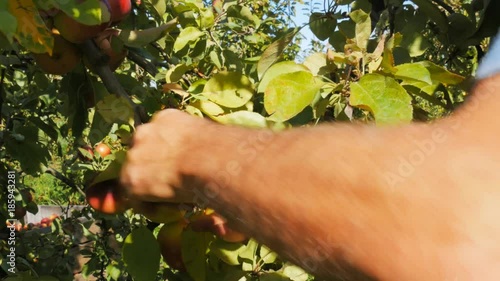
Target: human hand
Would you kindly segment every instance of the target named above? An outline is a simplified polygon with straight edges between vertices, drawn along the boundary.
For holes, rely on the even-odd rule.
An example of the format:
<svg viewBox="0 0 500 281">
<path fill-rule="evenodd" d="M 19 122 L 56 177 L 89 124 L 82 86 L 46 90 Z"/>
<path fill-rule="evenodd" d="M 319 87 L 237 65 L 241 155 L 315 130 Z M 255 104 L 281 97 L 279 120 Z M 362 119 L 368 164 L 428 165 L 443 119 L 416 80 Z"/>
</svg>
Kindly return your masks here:
<svg viewBox="0 0 500 281">
<path fill-rule="evenodd" d="M 122 169 L 121 176 L 121 182 L 126 189 L 132 204 L 143 201 L 159 202 L 163 201 L 176 202 L 189 202 L 193 199 L 192 192 L 184 187 L 192 185 L 183 175 L 184 162 L 189 154 L 194 142 L 205 129 L 213 124 L 205 120 L 194 117 L 177 110 L 168 109 L 156 114 L 150 123 L 138 127 L 133 139 L 133 145 L 127 155 L 127 160 Z"/>
</svg>

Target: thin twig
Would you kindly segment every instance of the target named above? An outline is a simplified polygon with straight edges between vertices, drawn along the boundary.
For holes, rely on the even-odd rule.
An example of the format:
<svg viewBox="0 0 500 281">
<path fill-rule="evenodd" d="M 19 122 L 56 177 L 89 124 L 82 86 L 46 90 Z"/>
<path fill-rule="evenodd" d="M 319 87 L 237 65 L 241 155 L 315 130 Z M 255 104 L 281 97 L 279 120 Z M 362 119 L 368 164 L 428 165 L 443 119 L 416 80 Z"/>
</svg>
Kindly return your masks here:
<svg viewBox="0 0 500 281">
<path fill-rule="evenodd" d="M 74 189 L 82 195 L 85 196 L 85 194 L 81 188 L 79 187 L 72 181 L 61 173 L 54 169 L 50 167 L 48 167 L 44 172 L 53 176 L 68 186 Z"/>
</svg>

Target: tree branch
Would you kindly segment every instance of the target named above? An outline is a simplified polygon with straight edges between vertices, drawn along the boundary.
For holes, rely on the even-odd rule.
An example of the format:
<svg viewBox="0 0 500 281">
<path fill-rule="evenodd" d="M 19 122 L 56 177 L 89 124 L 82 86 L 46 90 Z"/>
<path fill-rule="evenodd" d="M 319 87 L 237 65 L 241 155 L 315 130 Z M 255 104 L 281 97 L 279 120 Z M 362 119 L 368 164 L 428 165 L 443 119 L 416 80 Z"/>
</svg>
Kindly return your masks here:
<svg viewBox="0 0 500 281">
<path fill-rule="evenodd" d="M 108 92 L 115 94 L 117 97 L 121 97 L 127 100 L 134 110 L 134 120 L 135 126 L 142 124 L 147 122 L 147 116 L 143 107 L 134 103 L 109 67 L 108 63 L 109 57 L 101 52 L 95 44 L 93 40 L 90 39 L 79 45 L 82 52 L 92 66 L 95 72 L 101 79 Z"/>
<path fill-rule="evenodd" d="M 449 13 L 452 14 L 456 12 L 448 5 L 441 0 L 431 0 L 443 8 Z"/>
<path fill-rule="evenodd" d="M 54 169 L 50 167 L 48 167 L 44 172 L 53 176 L 68 186 L 74 189 L 82 195 L 85 196 L 85 194 L 81 188 L 76 185 L 76 184 L 61 173 Z"/>
<path fill-rule="evenodd" d="M 156 66 L 152 63 L 146 60 L 141 56 L 136 53 L 135 53 L 133 49 L 129 48 L 129 52 L 128 53 L 127 58 L 135 63 L 145 70 L 148 73 L 152 76 L 155 77 L 158 72 Z"/>
</svg>

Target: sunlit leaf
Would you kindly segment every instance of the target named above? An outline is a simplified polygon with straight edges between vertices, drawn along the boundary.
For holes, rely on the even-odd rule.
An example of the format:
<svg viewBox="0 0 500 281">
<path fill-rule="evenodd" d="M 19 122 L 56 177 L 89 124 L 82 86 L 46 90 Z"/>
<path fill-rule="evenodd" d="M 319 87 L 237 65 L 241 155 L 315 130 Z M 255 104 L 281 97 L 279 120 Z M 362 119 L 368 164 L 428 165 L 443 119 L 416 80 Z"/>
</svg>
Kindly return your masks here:
<svg viewBox="0 0 500 281">
<path fill-rule="evenodd" d="M 464 81 L 465 78 L 463 76 L 453 73 L 449 71 L 443 67 L 436 65 L 436 64 L 429 61 L 422 61 L 416 63 L 422 65 L 427 68 L 430 73 L 432 81 L 442 83 L 448 85 L 455 85 L 460 83 Z"/>
<path fill-rule="evenodd" d="M 47 53 L 51 54 L 54 42 L 52 35 L 46 26 L 39 14 L 36 6 L 32 0 L 18 0 L 14 1 L 8 1 L 10 13 L 17 19 L 17 27 L 14 36 L 19 42 L 23 46 L 30 51 L 37 53 Z M 13 26 L 11 24 L 7 24 L 8 30 L 12 30 Z M 7 18 L 11 18 L 7 13 Z M 12 22 L 16 24 L 16 21 Z"/>
<path fill-rule="evenodd" d="M 374 116 L 377 124 L 389 124 L 406 123 L 412 121 L 412 113 L 411 98 L 402 86 L 392 78 L 377 74 L 367 74 L 361 78 L 358 82 L 351 84 L 350 104 L 370 111 Z"/>
<path fill-rule="evenodd" d="M 350 16 L 356 24 L 355 29 L 355 34 L 356 42 L 359 47 L 363 49 L 366 49 L 371 32 L 371 21 L 369 15 L 362 10 L 360 9 L 354 11 L 350 13 Z"/>
<path fill-rule="evenodd" d="M 205 34 L 197 28 L 195 27 L 188 27 L 184 29 L 183 29 L 178 36 L 174 44 L 174 51 L 176 52 L 181 50 L 187 46 L 187 45 L 195 42 L 201 38 Z"/>
<path fill-rule="evenodd" d="M 412 63 L 402 64 L 395 67 L 396 72 L 394 74 L 395 78 L 405 80 L 415 80 L 427 83 L 428 84 L 432 84 L 431 74 L 427 68 L 420 64 Z"/>
<path fill-rule="evenodd" d="M 214 102 L 225 107 L 234 108 L 240 107 L 247 103 L 253 97 L 253 88 L 252 84 L 248 78 L 240 73 L 230 72 L 223 72 L 213 75 L 212 77 L 206 84 L 203 90 L 202 95 Z"/>
<path fill-rule="evenodd" d="M 307 106 L 311 104 L 320 88 L 325 84 L 313 76 L 310 72 L 302 71 L 282 74 L 273 79 L 269 84 L 265 91 L 264 102 L 264 106 L 267 112 L 271 115 L 270 119 L 279 122 L 285 121 L 293 117 L 302 111 Z"/>
<path fill-rule="evenodd" d="M 254 112 L 246 111 L 238 111 L 227 114 L 220 115 L 213 118 L 213 119 L 222 124 L 233 125 L 237 125 L 245 127 L 254 128 L 267 128 L 267 122 L 265 117 L 260 114 Z"/>
<path fill-rule="evenodd" d="M 175 27 L 177 23 L 177 19 L 175 19 L 168 22 L 157 27 L 141 30 L 122 30 L 119 35 L 119 38 L 123 41 L 126 46 L 137 47 L 142 47 L 147 45 L 158 40 Z"/>
<path fill-rule="evenodd" d="M 96 104 L 96 110 L 103 118 L 107 122 L 112 123 L 116 122 L 121 123 L 128 123 L 133 124 L 134 116 L 134 111 L 131 104 L 126 98 L 122 97 L 118 97 L 114 95 L 110 94 Z"/>
<path fill-rule="evenodd" d="M 286 73 L 288 73 L 300 71 L 307 71 L 308 69 L 307 67 L 301 64 L 298 64 L 292 61 L 285 61 L 274 64 L 265 72 L 265 74 L 259 84 L 258 88 L 258 92 L 264 92 L 268 85 L 271 80 L 280 75 Z"/>
<path fill-rule="evenodd" d="M 232 243 L 226 242 L 221 239 L 216 239 L 210 246 L 210 251 L 226 263 L 230 265 L 238 265 L 241 263 L 238 258 L 240 253 L 245 250 L 246 246 L 240 243 Z"/>
</svg>

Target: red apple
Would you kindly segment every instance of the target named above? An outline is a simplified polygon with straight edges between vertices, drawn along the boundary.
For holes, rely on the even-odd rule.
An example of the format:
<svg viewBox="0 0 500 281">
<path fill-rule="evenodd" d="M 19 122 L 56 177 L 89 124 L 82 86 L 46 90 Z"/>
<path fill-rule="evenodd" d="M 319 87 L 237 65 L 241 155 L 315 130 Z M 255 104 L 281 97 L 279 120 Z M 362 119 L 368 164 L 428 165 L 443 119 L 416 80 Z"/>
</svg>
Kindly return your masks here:
<svg viewBox="0 0 500 281">
<path fill-rule="evenodd" d="M 115 23 L 120 21 L 127 17 L 131 10 L 132 3 L 131 0 L 108 0 L 109 5 L 110 9 L 111 18 L 111 22 Z"/>
</svg>

